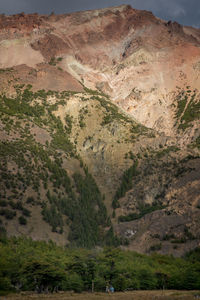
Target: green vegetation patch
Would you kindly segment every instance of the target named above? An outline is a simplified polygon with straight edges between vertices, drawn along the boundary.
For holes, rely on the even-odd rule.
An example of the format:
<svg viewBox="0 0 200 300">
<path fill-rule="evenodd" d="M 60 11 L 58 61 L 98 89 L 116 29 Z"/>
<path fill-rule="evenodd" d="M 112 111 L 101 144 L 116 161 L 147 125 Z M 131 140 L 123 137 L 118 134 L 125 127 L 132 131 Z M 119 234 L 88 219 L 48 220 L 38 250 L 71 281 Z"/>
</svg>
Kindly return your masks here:
<svg viewBox="0 0 200 300">
<path fill-rule="evenodd" d="M 188 95 L 183 92 L 185 91 L 183 91 L 180 93 L 179 94 L 176 99 L 178 102 L 176 116 L 177 119 L 180 118 L 184 110 L 188 100 Z"/>
<path fill-rule="evenodd" d="M 85 177 L 77 173 L 73 175 L 76 186 L 77 191 L 79 195 L 76 200 L 69 204 L 68 211 L 68 215 L 71 221 L 70 227 L 71 231 L 69 237 L 69 238 L 73 245 L 74 241 L 78 246 L 86 247 L 87 246 L 92 247 L 96 245 L 104 243 L 104 233 L 100 231 L 100 226 L 102 227 L 111 226 L 110 221 L 107 216 L 107 212 L 100 192 L 92 176 L 86 170 Z"/>
<path fill-rule="evenodd" d="M 139 213 L 132 213 L 128 215 L 124 216 L 119 216 L 118 219 L 119 222 L 127 222 L 142 218 L 144 216 L 154 211 L 163 209 L 166 207 L 160 204 L 155 202 L 153 205 L 145 204 L 146 205 L 141 205 L 138 207 L 139 211 Z"/>
<path fill-rule="evenodd" d="M 198 102 L 194 102 L 195 96 L 195 94 L 193 94 L 193 95 L 190 102 L 187 107 L 187 108 L 184 113 L 184 114 L 181 119 L 181 125 L 180 123 L 179 128 L 184 130 L 185 129 L 191 126 L 191 122 L 195 121 L 200 119 L 200 101 Z"/>
<path fill-rule="evenodd" d="M 12 72 L 15 70 L 12 68 L 0 68 L 0 74 L 5 73 Z"/>
<path fill-rule="evenodd" d="M 196 90 L 192 91 L 187 86 L 188 90 L 180 92 L 176 99 L 177 101 L 177 106 L 176 119 L 179 120 L 180 124 L 179 123 L 178 129 L 184 130 L 187 128 L 192 126 L 192 122 L 200 119 L 200 106 L 199 95 L 198 95 Z"/>
<path fill-rule="evenodd" d="M 192 143 L 191 146 L 193 148 L 197 147 L 200 151 L 200 136 L 195 140 L 196 141 Z"/>
<path fill-rule="evenodd" d="M 176 152 L 180 150 L 178 147 L 174 146 L 170 146 L 168 147 L 163 149 L 159 151 L 155 152 L 157 158 L 161 158 L 166 155 L 167 155 L 171 152 Z"/>
<path fill-rule="evenodd" d="M 131 167 L 127 170 L 124 173 L 122 177 L 121 184 L 119 188 L 118 188 L 116 192 L 113 200 L 112 205 L 114 209 L 120 206 L 118 201 L 120 198 L 125 196 L 126 192 L 130 190 L 132 188 L 133 184 L 133 180 L 136 175 L 137 177 L 138 171 L 135 169 L 137 169 L 138 161 L 135 161 Z"/>
<path fill-rule="evenodd" d="M 52 57 L 49 62 L 49 65 L 56 66 L 59 62 L 63 60 L 63 59 L 64 58 L 60 57 L 55 58 L 57 57 Z"/>
<path fill-rule="evenodd" d="M 116 291 L 135 290 L 153 290 L 157 289 L 188 290 L 199 290 L 200 275 L 199 271 L 200 265 L 200 251 L 199 247 L 187 254 L 185 258 L 177 258 L 156 254 L 148 255 L 139 254 L 135 252 L 125 251 L 115 248 L 108 247 L 97 251 L 81 249 L 72 249 L 59 247 L 50 241 L 47 243 L 24 238 L 12 238 L 8 239 L 2 234 L 0 240 L 0 260 L 1 264 L 0 273 L 0 289 L 1 293 L 8 292 L 34 291 L 39 293 L 59 291 L 73 291 L 78 292 L 87 291 L 91 291 L 92 283 L 96 292 L 101 291 L 105 292 L 105 288 L 107 284 L 112 284 Z M 152 251 L 160 249 L 160 244 L 152 245 Z"/>
</svg>

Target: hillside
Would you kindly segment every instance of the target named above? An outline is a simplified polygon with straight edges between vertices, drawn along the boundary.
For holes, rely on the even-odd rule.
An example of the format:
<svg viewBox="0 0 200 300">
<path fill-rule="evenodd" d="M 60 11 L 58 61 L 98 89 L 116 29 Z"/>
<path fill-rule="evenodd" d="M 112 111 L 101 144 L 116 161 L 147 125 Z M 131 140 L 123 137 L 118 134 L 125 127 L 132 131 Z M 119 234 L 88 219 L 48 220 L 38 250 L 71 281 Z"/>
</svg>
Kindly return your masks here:
<svg viewBox="0 0 200 300">
<path fill-rule="evenodd" d="M 200 238 L 199 218 L 200 214 L 200 155 L 200 129 L 199 125 L 200 109 L 200 30 L 161 20 L 149 12 L 136 10 L 126 5 L 119 7 L 61 15 L 40 16 L 36 14 L 26 15 L 0 16 L 0 153 L 1 157 L 0 184 L 0 209 L 1 231 L 6 230 L 8 235 L 25 235 L 37 240 L 52 240 L 61 245 L 88 247 L 107 245 L 121 245 L 130 249 L 145 253 L 156 251 L 166 254 L 180 255 L 199 246 Z"/>
</svg>

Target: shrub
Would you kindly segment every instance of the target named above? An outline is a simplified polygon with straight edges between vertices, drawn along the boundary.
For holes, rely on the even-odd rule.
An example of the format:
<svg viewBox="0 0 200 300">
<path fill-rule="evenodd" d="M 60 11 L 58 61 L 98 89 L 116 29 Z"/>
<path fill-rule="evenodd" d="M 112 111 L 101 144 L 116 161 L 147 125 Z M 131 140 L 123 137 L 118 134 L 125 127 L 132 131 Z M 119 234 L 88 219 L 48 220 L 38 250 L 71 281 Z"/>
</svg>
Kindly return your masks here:
<svg viewBox="0 0 200 300">
<path fill-rule="evenodd" d="M 162 249 L 162 245 L 160 242 L 159 244 L 155 244 L 150 247 L 149 250 L 152 251 L 157 251 Z"/>
<path fill-rule="evenodd" d="M 31 196 L 27 198 L 26 203 L 28 203 L 29 205 L 29 203 L 33 204 L 35 200 L 34 201 L 34 197 Z"/>
<path fill-rule="evenodd" d="M 27 221 L 25 217 L 21 216 L 18 218 L 18 220 L 20 225 L 26 225 L 27 223 Z"/>
<path fill-rule="evenodd" d="M 30 217 L 31 214 L 29 210 L 25 208 L 23 208 L 22 211 L 23 215 L 29 217 Z"/>
<path fill-rule="evenodd" d="M 7 219 L 12 219 L 16 216 L 16 212 L 14 211 L 12 211 L 8 209 L 1 209 L 0 211 L 0 215 L 4 215 L 6 218 Z"/>
<path fill-rule="evenodd" d="M 7 202 L 4 200 L 0 200 L 0 206 L 2 207 L 6 207 L 7 206 Z"/>
</svg>

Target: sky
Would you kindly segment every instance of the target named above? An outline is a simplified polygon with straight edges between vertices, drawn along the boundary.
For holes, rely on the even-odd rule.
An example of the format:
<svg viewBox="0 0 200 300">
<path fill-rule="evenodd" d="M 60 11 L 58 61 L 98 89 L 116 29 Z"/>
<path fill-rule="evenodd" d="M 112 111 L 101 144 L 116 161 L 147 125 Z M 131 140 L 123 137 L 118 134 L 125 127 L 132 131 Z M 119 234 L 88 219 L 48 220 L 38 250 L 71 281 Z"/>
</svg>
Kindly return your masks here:
<svg viewBox="0 0 200 300">
<path fill-rule="evenodd" d="M 88 10 L 107 7 L 112 6 L 116 6 L 124 4 L 130 4 L 133 8 L 140 9 L 148 10 L 152 11 L 154 15 L 165 20 L 169 20 L 176 21 L 183 25 L 187 25 L 195 27 L 200 28 L 200 0 L 125 0 L 125 2 L 121 0 L 65 0 L 0 0 L 0 13 L 10 14 L 14 14 L 22 12 L 28 13 L 32 13 L 36 12 L 42 14 L 50 14 L 52 11 L 56 14 L 70 13 L 75 11 Z"/>
</svg>

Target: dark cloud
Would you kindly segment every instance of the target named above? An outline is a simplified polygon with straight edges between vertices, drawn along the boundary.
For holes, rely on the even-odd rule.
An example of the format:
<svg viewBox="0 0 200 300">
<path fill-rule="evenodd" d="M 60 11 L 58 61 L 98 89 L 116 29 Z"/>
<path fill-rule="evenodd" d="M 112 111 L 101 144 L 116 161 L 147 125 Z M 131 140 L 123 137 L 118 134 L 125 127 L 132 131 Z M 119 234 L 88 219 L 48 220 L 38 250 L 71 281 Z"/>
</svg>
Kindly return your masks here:
<svg viewBox="0 0 200 300">
<path fill-rule="evenodd" d="M 23 11 L 27 13 L 37 12 L 44 14 L 49 14 L 53 11 L 57 14 L 92 9 L 100 8 L 119 5 L 124 4 L 123 0 L 103 0 L 99 1 L 95 0 L 75 0 L 71 1 L 67 0 L 0 0 L 0 9 L 1 13 L 9 14 L 13 14 L 18 13 Z M 180 23 L 185 25 L 189 25 L 193 26 L 200 27 L 200 0 L 133 0 L 127 0 L 126 3 L 137 9 L 143 9 L 152 11 L 156 16 L 166 20 L 175 20 Z"/>
<path fill-rule="evenodd" d="M 146 1 L 132 0 L 133 5 L 137 8 L 141 8 L 145 9 L 150 10 L 157 16 L 163 19 L 176 21 L 184 25 L 190 25 L 198 27 L 200 27 L 200 1 L 198 0 L 189 0 L 191 1 L 185 0 L 148 0 Z"/>
</svg>

